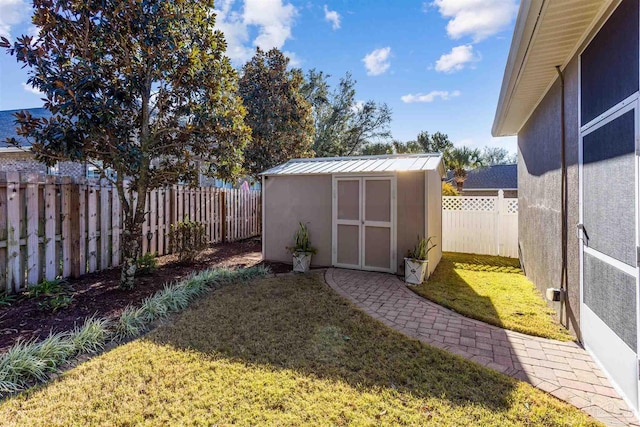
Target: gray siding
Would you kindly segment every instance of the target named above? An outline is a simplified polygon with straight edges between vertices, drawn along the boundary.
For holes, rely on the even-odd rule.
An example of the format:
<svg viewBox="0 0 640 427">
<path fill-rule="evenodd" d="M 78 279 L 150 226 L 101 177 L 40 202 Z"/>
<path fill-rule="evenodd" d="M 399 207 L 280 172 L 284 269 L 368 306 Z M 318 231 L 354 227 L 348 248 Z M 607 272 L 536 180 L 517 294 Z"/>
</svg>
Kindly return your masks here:
<svg viewBox="0 0 640 427">
<path fill-rule="evenodd" d="M 559 287 L 561 282 L 561 153 L 561 83 L 557 80 L 518 134 L 518 157 L 519 241 L 522 263 L 526 274 L 542 293 L 547 287 Z M 565 83 L 565 119 L 568 203 L 568 283 L 566 304 L 552 304 L 559 314 L 561 323 L 579 337 L 580 278 L 579 269 L 579 242 L 576 236 L 575 227 L 579 220 L 578 167 L 578 60 L 574 57 L 564 71 Z"/>
</svg>

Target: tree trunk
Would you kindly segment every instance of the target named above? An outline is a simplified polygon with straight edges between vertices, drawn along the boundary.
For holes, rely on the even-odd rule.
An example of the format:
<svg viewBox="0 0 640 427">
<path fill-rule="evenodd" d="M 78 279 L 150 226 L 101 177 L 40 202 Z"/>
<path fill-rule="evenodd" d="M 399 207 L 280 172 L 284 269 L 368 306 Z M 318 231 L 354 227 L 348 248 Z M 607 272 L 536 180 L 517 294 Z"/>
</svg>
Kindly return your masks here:
<svg viewBox="0 0 640 427">
<path fill-rule="evenodd" d="M 137 265 L 136 261 L 141 244 L 142 236 L 142 228 L 141 224 L 136 227 L 133 221 L 129 221 L 125 220 L 125 226 L 123 231 L 122 248 L 123 256 L 120 283 L 120 288 L 127 290 L 133 289 L 135 285 L 135 274 L 137 269 Z"/>
<path fill-rule="evenodd" d="M 122 251 L 123 257 L 120 282 L 120 288 L 127 290 L 133 289 L 135 285 L 135 276 L 137 268 L 137 261 L 142 244 L 142 226 L 145 220 L 145 203 L 147 195 L 146 186 L 138 185 L 138 196 L 134 202 L 133 197 L 127 204 L 125 196 L 121 195 L 121 200 L 125 199 L 124 208 L 124 226 L 122 242 Z"/>
</svg>

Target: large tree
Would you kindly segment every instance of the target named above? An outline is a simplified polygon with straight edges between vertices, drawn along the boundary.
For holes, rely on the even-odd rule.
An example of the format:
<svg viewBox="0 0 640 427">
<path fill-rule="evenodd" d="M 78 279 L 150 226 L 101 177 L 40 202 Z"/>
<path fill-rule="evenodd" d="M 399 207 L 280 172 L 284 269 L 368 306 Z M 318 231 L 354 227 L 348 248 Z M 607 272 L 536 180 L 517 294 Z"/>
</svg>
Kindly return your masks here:
<svg viewBox="0 0 640 427">
<path fill-rule="evenodd" d="M 394 152 L 402 154 L 409 153 L 442 153 L 444 158 L 445 165 L 448 164 L 449 154 L 454 147 L 447 134 L 437 132 L 431 135 L 427 131 L 422 131 L 417 136 L 416 140 L 406 141 L 408 142 L 393 141 Z"/>
<path fill-rule="evenodd" d="M 456 181 L 457 191 L 461 191 L 464 183 L 467 178 L 467 170 L 477 168 L 483 166 L 480 150 L 476 149 L 472 149 L 464 146 L 457 148 L 453 148 L 449 153 L 448 157 L 447 168 L 453 172 L 455 183 Z"/>
<path fill-rule="evenodd" d="M 311 105 L 300 92 L 304 79 L 300 70 L 288 70 L 288 59 L 277 48 L 266 52 L 257 47 L 255 56 L 243 67 L 238 89 L 248 112 L 245 120 L 252 130 L 252 140 L 245 152 L 245 168 L 255 178 L 262 171 L 294 158 L 313 156 L 312 145 L 314 129 Z"/>
<path fill-rule="evenodd" d="M 389 127 L 391 120 L 391 109 L 384 103 L 379 104 L 371 100 L 364 102 L 356 101 L 355 82 L 348 72 L 340 80 L 338 86 L 333 92 L 328 83 L 329 75 L 313 69 L 307 72 L 302 91 L 305 97 L 313 106 L 314 125 L 316 130 L 313 146 L 316 156 L 323 157 L 356 155 L 368 151 L 373 143 L 378 148 L 382 147 L 381 143 L 391 138 Z"/>
<path fill-rule="evenodd" d="M 17 113 L 18 134 L 27 138 L 37 159 L 51 166 L 58 160 L 87 161 L 99 168 L 116 187 L 124 213 L 123 252 L 121 287 L 132 289 L 145 217 L 145 197 L 151 189 L 181 180 L 196 180 L 199 159 L 210 159 L 208 174 L 228 179 L 238 174 L 242 160 L 242 149 L 249 138 L 249 130 L 243 122 L 245 111 L 237 94 L 237 76 L 225 54 L 226 44 L 222 33 L 214 30 L 213 0 L 87 0 L 34 0 L 33 22 L 39 29 L 38 37 L 22 36 L 12 43 L 3 38 L 0 45 L 29 69 L 29 84 L 44 93 L 46 107 L 53 115 L 48 119 L 35 119 L 26 112 Z M 116 171 L 115 177 L 104 172 L 108 169 Z M 126 197 L 129 190 L 139 197 Z"/>
<path fill-rule="evenodd" d="M 485 166 L 501 165 L 508 164 L 513 164 L 517 162 L 517 157 L 515 154 L 511 154 L 508 150 L 502 147 L 483 147 L 481 154 L 481 158 Z"/>
</svg>

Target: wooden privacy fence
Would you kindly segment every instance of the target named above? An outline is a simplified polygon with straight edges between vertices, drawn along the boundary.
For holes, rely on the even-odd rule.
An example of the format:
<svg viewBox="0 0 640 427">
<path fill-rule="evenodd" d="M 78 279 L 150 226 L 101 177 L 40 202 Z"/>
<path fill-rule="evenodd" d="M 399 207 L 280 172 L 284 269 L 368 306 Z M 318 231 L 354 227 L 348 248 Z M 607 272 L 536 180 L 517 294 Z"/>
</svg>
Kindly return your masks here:
<svg viewBox="0 0 640 427">
<path fill-rule="evenodd" d="M 443 251 L 470 253 L 502 256 L 516 258 L 518 257 L 518 200 L 514 198 L 504 198 L 502 189 L 497 197 L 473 196 L 443 196 L 443 202 L 442 231 Z"/>
<path fill-rule="evenodd" d="M 83 179 L 75 182 L 70 178 L 8 172 L 0 175 L 0 289 L 10 293 L 18 292 L 27 286 L 58 277 L 77 277 L 83 274 L 118 266 L 121 261 L 121 235 L 123 228 L 123 216 L 117 192 L 109 183 Z M 198 221 L 204 224 L 208 241 L 214 243 L 234 241 L 261 235 L 261 192 L 256 191 L 202 187 L 171 186 L 150 191 L 146 198 L 146 219 L 143 225 L 143 238 L 142 253 L 155 253 L 162 255 L 170 254 L 169 233 L 171 225 L 184 220 Z"/>
</svg>

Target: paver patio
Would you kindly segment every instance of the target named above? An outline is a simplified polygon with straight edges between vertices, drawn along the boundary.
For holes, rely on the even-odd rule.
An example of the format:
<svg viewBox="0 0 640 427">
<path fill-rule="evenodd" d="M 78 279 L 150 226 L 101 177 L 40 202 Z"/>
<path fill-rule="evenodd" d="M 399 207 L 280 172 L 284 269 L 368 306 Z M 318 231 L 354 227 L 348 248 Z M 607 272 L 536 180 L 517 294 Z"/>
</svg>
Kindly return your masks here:
<svg viewBox="0 0 640 427">
<path fill-rule="evenodd" d="M 324 280 L 337 292 L 350 300 L 374 318 L 405 334 L 531 384 L 536 387 L 574 405 L 609 426 L 636 425 L 640 424 L 587 352 L 576 342 L 563 342 L 530 336 L 507 330 L 465 317 L 429 301 L 411 292 L 399 278 L 389 274 L 337 269 L 327 269 Z"/>
</svg>

